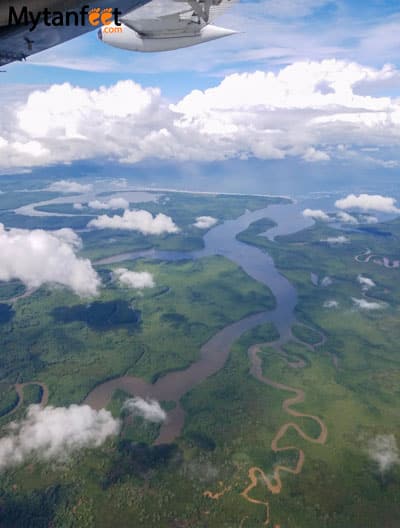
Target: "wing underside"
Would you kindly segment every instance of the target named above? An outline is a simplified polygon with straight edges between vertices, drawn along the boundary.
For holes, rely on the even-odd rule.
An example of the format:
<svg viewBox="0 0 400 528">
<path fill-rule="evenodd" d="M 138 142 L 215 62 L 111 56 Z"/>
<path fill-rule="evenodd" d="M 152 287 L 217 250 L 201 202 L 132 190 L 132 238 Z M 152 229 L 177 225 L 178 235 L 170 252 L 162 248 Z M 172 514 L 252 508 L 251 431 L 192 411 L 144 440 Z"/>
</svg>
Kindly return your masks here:
<svg viewBox="0 0 400 528">
<path fill-rule="evenodd" d="M 199 34 L 202 28 L 223 14 L 228 8 L 238 1 L 236 0 L 163 0 L 163 5 L 153 2 L 149 5 L 135 12 L 129 13 L 122 18 L 124 24 L 143 36 L 157 38 L 163 38 L 181 36 L 191 36 Z M 150 9 L 154 9 L 155 16 L 151 16 Z"/>
</svg>

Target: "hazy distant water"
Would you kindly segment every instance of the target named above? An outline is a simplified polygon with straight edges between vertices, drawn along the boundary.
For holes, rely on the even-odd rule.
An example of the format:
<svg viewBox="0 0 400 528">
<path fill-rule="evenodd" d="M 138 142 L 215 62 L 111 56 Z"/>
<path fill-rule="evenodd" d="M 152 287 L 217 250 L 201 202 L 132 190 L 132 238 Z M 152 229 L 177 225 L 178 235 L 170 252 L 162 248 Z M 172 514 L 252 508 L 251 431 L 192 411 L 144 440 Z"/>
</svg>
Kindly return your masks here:
<svg viewBox="0 0 400 528">
<path fill-rule="evenodd" d="M 397 170 L 382 169 L 330 164 L 295 163 L 289 160 L 270 162 L 255 160 L 242 161 L 234 160 L 221 163 L 201 164 L 182 164 L 178 165 L 166 164 L 143 164 L 131 169 L 124 168 L 123 177 L 128 178 L 130 184 L 149 186 L 174 187 L 178 189 L 245 193 L 256 194 L 271 194 L 286 195 L 298 198 L 311 197 L 323 198 L 327 193 L 338 196 L 352 192 L 357 193 L 365 192 L 370 193 L 388 194 L 400 199 L 400 176 Z"/>
<path fill-rule="evenodd" d="M 341 196 L 350 192 L 359 193 L 363 192 L 385 194 L 400 199 L 400 175 L 398 170 L 379 167 L 333 163 L 309 163 L 294 161 L 289 158 L 285 160 L 273 161 L 251 160 L 232 160 L 223 162 L 202 164 L 198 163 L 189 163 L 147 162 L 132 166 L 101 163 L 75 163 L 70 166 L 54 167 L 33 170 L 31 175 L 19 175 L 15 177 L 15 185 L 24 187 L 24 181 L 35 177 L 53 181 L 59 179 L 107 180 L 128 179 L 128 186 L 152 188 L 157 187 L 196 191 L 231 192 L 250 194 L 268 194 L 287 195 L 297 198 L 324 197 L 324 195 Z M 2 176 L 3 182 L 9 178 Z"/>
</svg>

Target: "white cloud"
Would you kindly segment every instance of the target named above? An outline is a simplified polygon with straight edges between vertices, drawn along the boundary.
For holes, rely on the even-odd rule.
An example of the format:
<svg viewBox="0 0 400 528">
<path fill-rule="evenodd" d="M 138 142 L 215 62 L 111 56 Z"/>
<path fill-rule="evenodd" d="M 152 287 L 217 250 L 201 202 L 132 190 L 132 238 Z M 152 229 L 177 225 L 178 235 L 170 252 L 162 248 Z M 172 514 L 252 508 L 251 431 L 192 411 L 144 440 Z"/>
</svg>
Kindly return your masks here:
<svg viewBox="0 0 400 528">
<path fill-rule="evenodd" d="M 340 236 L 334 237 L 329 237 L 325 239 L 321 239 L 320 241 L 323 242 L 325 242 L 329 244 L 336 245 L 346 244 L 350 242 L 350 240 L 348 237 L 341 235 Z"/>
<path fill-rule="evenodd" d="M 72 229 L 68 228 L 63 228 L 58 230 L 52 231 L 45 231 L 45 233 L 49 234 L 55 237 L 61 241 L 69 245 L 74 249 L 78 250 L 82 248 L 82 240 Z M 14 231 L 25 232 L 26 234 L 26 230 L 16 230 Z M 37 230 L 35 231 L 31 231 L 31 233 L 37 232 L 42 230 Z M 10 230 L 11 233 L 15 230 Z"/>
<path fill-rule="evenodd" d="M 40 160 L 41 158 L 49 156 L 50 154 L 49 150 L 45 147 L 41 145 L 41 143 L 37 141 L 30 140 L 22 143 L 22 142 L 17 141 L 12 144 L 13 148 L 18 155 L 25 155 L 29 158 L 30 157 L 34 160 Z"/>
<path fill-rule="evenodd" d="M 356 307 L 362 310 L 372 311 L 375 310 L 380 310 L 384 308 L 385 308 L 386 304 L 378 302 L 371 302 L 364 299 L 360 299 L 352 297 L 352 300 L 355 306 Z"/>
<path fill-rule="evenodd" d="M 48 232 L 41 230 L 28 230 L 16 229 L 6 230 L 3 224 L 0 224 L 0 280 L 7 281 L 14 279 L 20 279 L 27 287 L 32 288 L 51 283 L 59 284 L 69 288 L 79 295 L 84 296 L 89 296 L 97 294 L 100 284 L 100 280 L 89 260 L 77 258 L 75 252 L 81 245 L 81 239 L 70 229 L 63 229 L 58 231 Z"/>
<path fill-rule="evenodd" d="M 145 420 L 156 423 L 165 421 L 167 416 L 165 411 L 161 407 L 158 401 L 150 399 L 145 400 L 139 397 L 134 397 L 136 398 L 126 400 L 122 408 L 126 410 L 131 414 L 143 417 Z"/>
<path fill-rule="evenodd" d="M 48 188 L 48 190 L 57 192 L 68 193 L 83 193 L 90 192 L 93 188 L 93 184 L 83 184 L 73 181 L 64 180 L 60 180 L 51 184 Z"/>
<path fill-rule="evenodd" d="M 368 215 L 362 215 L 360 218 L 360 222 L 363 223 L 370 224 L 374 224 L 378 223 L 378 218 L 374 216 Z"/>
<path fill-rule="evenodd" d="M 175 233 L 179 232 L 179 228 L 175 224 L 171 218 L 161 213 L 160 213 L 153 217 L 150 212 L 143 210 L 138 210 L 132 211 L 126 210 L 122 216 L 114 215 L 112 218 L 106 215 L 102 215 L 97 218 L 90 221 L 87 227 L 91 227 L 99 229 L 117 229 L 138 231 L 146 235 L 160 235 L 164 233 Z"/>
<path fill-rule="evenodd" d="M 337 213 L 336 216 L 341 222 L 346 223 L 352 224 L 354 225 L 358 224 L 358 222 L 357 218 L 343 211 L 341 211 Z"/>
<path fill-rule="evenodd" d="M 367 277 L 361 276 L 363 275 L 358 275 L 357 280 L 359 284 L 364 288 L 362 289 L 368 289 L 376 286 L 375 282 L 371 279 Z"/>
<path fill-rule="evenodd" d="M 374 211 L 388 213 L 396 213 L 400 212 L 396 205 L 396 201 L 395 198 L 378 195 L 361 194 L 357 196 L 353 194 L 351 194 L 346 197 L 335 202 L 335 206 L 340 209 L 359 209 L 365 211 Z"/>
<path fill-rule="evenodd" d="M 79 203 L 74 203 L 73 206 L 74 209 L 78 210 L 82 210 L 84 208 L 83 204 L 78 202 Z"/>
<path fill-rule="evenodd" d="M 308 162 L 313 162 L 328 161 L 331 159 L 329 155 L 325 152 L 318 150 L 313 147 L 308 147 L 303 156 L 303 159 Z"/>
<path fill-rule="evenodd" d="M 6 429 L 6 434 L 0 440 L 0 471 L 8 468 L 35 459 L 44 461 L 53 460 L 65 460 L 74 452 L 84 448 L 100 446 L 109 438 L 118 434 L 120 429 L 120 422 L 114 419 L 109 411 L 104 410 L 96 411 L 85 405 L 72 405 L 68 408 L 56 407 L 48 407 L 42 408 L 38 405 L 31 405 L 28 409 L 26 417 L 18 422 L 12 422 Z"/>
<path fill-rule="evenodd" d="M 325 222 L 330 221 L 330 217 L 324 211 L 320 210 L 315 210 L 307 208 L 308 209 L 303 210 L 302 215 L 305 217 L 312 218 L 316 220 L 327 221 Z"/>
<path fill-rule="evenodd" d="M 138 272 L 130 271 L 125 268 L 119 268 L 114 270 L 114 274 L 120 283 L 131 288 L 139 289 L 152 288 L 156 285 L 152 274 L 148 272 Z"/>
<path fill-rule="evenodd" d="M 93 209 L 108 209 L 112 210 L 117 209 L 123 209 L 125 210 L 129 208 L 129 202 L 125 199 L 121 197 L 115 197 L 103 202 L 96 200 L 90 201 L 88 204 L 89 207 Z"/>
<path fill-rule="evenodd" d="M 333 284 L 333 280 L 329 276 L 325 276 L 322 280 L 321 282 L 321 286 L 324 287 L 328 287 Z"/>
<path fill-rule="evenodd" d="M 200 229 L 208 229 L 214 226 L 218 221 L 216 218 L 209 216 L 201 216 L 196 218 L 196 222 L 192 225 Z"/>
<path fill-rule="evenodd" d="M 217 86 L 203 91 L 194 90 L 175 104 L 169 104 L 157 88 L 145 88 L 132 81 L 120 81 L 114 85 L 93 90 L 73 86 L 67 83 L 33 91 L 27 98 L 23 95 L 18 103 L 5 108 L 6 114 L 0 126 L 0 168 L 30 167 L 88 159 L 112 159 L 126 164 L 154 158 L 179 161 L 214 161 L 236 158 L 284 159 L 293 157 L 314 163 L 336 160 L 362 161 L 396 167 L 397 160 L 380 159 L 399 147 L 400 102 L 397 98 L 359 94 L 356 89 L 362 82 L 366 86 L 400 76 L 400 72 L 389 66 L 377 69 L 342 60 L 327 59 L 320 61 L 298 61 L 277 70 L 227 75 Z"/>
<path fill-rule="evenodd" d="M 381 473 L 385 473 L 394 465 L 398 465 L 400 462 L 400 454 L 395 437 L 392 433 L 391 435 L 378 435 L 370 440 L 368 446 L 368 451 L 370 456 L 377 464 Z"/>
<path fill-rule="evenodd" d="M 333 308 L 337 308 L 339 305 L 338 301 L 334 300 L 328 300 L 324 302 L 323 307 L 326 308 L 330 309 Z"/>
</svg>

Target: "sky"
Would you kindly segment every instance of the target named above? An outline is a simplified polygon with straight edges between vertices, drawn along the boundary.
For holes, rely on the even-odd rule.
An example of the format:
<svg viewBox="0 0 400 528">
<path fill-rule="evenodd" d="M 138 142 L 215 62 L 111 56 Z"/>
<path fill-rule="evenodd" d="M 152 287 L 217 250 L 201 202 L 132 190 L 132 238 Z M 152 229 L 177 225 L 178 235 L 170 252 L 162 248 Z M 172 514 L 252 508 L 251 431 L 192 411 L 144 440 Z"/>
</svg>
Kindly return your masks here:
<svg viewBox="0 0 400 528">
<path fill-rule="evenodd" d="M 94 32 L 32 57 L 25 63 L 11 64 L 1 78 L 0 97 L 6 110 L 0 117 L 0 172 L 102 158 L 124 164 L 134 164 L 147 159 L 213 162 L 234 159 L 289 160 L 298 159 L 307 164 L 341 163 L 381 168 L 386 171 L 396 171 L 399 165 L 400 119 L 400 17 L 397 1 L 242 0 L 216 22 L 220 25 L 237 30 L 238 35 L 199 46 L 170 52 L 147 54 L 134 53 L 112 48 L 98 41 Z M 154 0 L 141 16 L 148 16 L 175 3 L 171 0 Z"/>
</svg>

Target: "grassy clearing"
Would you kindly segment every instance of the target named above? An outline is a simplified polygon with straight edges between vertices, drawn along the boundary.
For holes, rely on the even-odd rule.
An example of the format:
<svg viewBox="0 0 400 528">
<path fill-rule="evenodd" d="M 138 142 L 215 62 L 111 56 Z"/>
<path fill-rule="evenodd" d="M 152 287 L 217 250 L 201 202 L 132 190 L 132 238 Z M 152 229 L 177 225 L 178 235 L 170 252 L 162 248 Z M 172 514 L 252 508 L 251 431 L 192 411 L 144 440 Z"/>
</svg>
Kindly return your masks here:
<svg viewBox="0 0 400 528">
<path fill-rule="evenodd" d="M 300 340 L 311 345 L 315 345 L 321 342 L 322 337 L 321 334 L 315 331 L 308 327 L 299 324 L 295 324 L 292 328 L 292 332 L 295 337 Z"/>
</svg>

